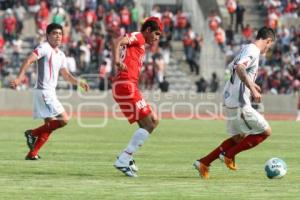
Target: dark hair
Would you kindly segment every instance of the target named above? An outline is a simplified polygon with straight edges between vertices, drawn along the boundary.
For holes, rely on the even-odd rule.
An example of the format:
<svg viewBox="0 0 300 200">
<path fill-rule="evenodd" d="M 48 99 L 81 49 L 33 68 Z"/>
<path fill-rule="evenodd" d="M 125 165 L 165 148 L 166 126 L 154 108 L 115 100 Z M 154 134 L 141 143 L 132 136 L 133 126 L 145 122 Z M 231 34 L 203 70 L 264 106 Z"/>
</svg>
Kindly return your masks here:
<svg viewBox="0 0 300 200">
<path fill-rule="evenodd" d="M 261 27 L 263 28 L 259 29 L 256 37 L 256 40 L 263 39 L 271 38 L 274 42 L 275 41 L 275 37 L 276 38 L 274 30 L 268 27 Z"/>
<path fill-rule="evenodd" d="M 141 31 L 145 31 L 149 26 L 151 30 L 151 32 L 160 30 L 161 29 L 159 25 L 156 21 L 152 20 L 146 20 L 143 24 L 141 28 Z"/>
<path fill-rule="evenodd" d="M 46 31 L 47 34 L 50 34 L 53 30 L 58 29 L 60 29 L 63 33 L 63 28 L 60 24 L 54 23 L 52 23 L 48 25 Z"/>
</svg>

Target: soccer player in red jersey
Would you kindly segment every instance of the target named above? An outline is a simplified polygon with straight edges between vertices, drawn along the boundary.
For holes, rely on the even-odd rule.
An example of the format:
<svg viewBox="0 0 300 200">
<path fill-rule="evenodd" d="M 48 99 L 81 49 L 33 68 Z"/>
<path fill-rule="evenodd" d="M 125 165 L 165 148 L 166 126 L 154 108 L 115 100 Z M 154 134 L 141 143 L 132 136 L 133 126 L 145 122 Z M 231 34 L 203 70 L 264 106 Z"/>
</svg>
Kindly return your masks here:
<svg viewBox="0 0 300 200">
<path fill-rule="evenodd" d="M 34 106 L 33 113 L 33 117 L 37 119 L 44 119 L 44 125 L 41 126 L 35 129 L 25 131 L 25 136 L 27 140 L 27 144 L 30 150 L 25 159 L 28 160 L 37 160 L 41 157 L 37 154 L 41 148 L 47 141 L 52 132 L 57 129 L 65 126 L 68 122 L 68 117 L 63 107 L 57 98 L 55 90 L 60 72 L 64 79 L 74 85 L 77 85 L 83 88 L 87 91 L 89 89 L 89 85 L 76 79 L 67 69 L 65 54 L 59 49 L 59 47 L 62 41 L 63 29 L 61 25 L 53 23 L 48 25 L 46 31 L 47 37 L 47 41 L 39 45 L 24 62 L 16 79 L 10 82 L 11 88 L 16 88 L 24 77 L 26 71 L 32 63 L 37 62 L 37 81 L 33 93 L 33 100 Z"/>
<path fill-rule="evenodd" d="M 115 168 L 119 170 L 129 177 L 137 177 L 136 173 L 138 169 L 134 163 L 133 154 L 141 147 L 158 124 L 158 120 L 155 114 L 142 96 L 138 88 L 139 75 L 145 54 L 145 44 L 151 45 L 158 40 L 162 32 L 163 28 L 161 21 L 155 17 L 151 17 L 146 19 L 141 28 L 141 32 L 135 32 L 127 34 L 124 36 L 119 38 L 114 42 L 113 51 L 114 61 L 115 65 L 118 69 L 113 81 L 113 86 L 112 90 L 114 99 L 119 105 L 121 110 L 130 123 L 138 122 L 139 127 L 133 135 L 128 145 L 118 157 L 114 164 Z"/>
</svg>

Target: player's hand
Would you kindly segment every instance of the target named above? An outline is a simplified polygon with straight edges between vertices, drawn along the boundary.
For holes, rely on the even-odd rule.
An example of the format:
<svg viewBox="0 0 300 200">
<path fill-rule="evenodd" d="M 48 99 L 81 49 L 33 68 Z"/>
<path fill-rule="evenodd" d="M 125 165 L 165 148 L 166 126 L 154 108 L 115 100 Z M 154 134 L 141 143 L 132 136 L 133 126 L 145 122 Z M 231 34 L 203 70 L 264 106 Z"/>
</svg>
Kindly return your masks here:
<svg viewBox="0 0 300 200">
<path fill-rule="evenodd" d="M 125 68 L 127 68 L 125 64 L 121 62 L 116 62 L 116 67 L 117 65 L 118 70 L 123 71 L 127 69 Z"/>
<path fill-rule="evenodd" d="M 252 92 L 253 101 L 256 103 L 260 103 L 262 99 L 262 97 L 259 91 L 255 88 Z"/>
<path fill-rule="evenodd" d="M 256 90 L 260 93 L 261 93 L 261 87 L 258 85 L 254 83 L 254 86 Z"/>
<path fill-rule="evenodd" d="M 82 82 L 82 80 L 79 84 L 81 88 L 83 88 L 85 92 L 89 91 L 90 87 L 89 86 L 86 82 Z"/>
<path fill-rule="evenodd" d="M 10 87 L 14 89 L 16 89 L 18 85 L 19 85 L 21 81 L 17 78 L 11 81 L 10 82 Z"/>
</svg>

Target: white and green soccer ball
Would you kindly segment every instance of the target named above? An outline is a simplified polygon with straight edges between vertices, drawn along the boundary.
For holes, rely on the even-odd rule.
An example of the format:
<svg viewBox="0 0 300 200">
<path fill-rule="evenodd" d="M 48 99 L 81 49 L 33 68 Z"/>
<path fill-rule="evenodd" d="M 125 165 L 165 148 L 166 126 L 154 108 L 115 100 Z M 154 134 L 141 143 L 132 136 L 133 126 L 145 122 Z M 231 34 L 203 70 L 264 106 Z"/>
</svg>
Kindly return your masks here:
<svg viewBox="0 0 300 200">
<path fill-rule="evenodd" d="M 275 179 L 282 178 L 287 172 L 287 166 L 285 162 L 282 159 L 274 157 L 274 158 L 269 159 L 265 164 L 265 172 L 267 177 L 271 179 Z"/>
</svg>

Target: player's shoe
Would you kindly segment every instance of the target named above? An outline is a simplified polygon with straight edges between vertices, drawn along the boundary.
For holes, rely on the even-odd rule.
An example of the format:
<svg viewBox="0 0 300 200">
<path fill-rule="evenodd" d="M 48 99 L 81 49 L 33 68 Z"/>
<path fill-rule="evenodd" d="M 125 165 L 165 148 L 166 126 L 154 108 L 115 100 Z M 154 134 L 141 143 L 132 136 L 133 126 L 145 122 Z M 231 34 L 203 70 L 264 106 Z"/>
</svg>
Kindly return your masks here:
<svg viewBox="0 0 300 200">
<path fill-rule="evenodd" d="M 135 165 L 135 161 L 133 158 L 129 163 L 129 165 L 134 172 L 138 172 L 139 169 L 138 168 L 136 164 Z"/>
<path fill-rule="evenodd" d="M 137 177 L 137 175 L 135 171 L 134 171 L 129 163 L 122 162 L 118 157 L 117 160 L 115 162 L 114 167 L 126 175 L 126 176 L 131 177 Z"/>
<path fill-rule="evenodd" d="M 202 177 L 200 178 L 207 179 L 209 178 L 209 167 L 200 162 L 200 160 L 196 160 L 193 165 L 195 169 L 200 173 L 198 174 Z"/>
<path fill-rule="evenodd" d="M 28 148 L 31 150 L 33 149 L 36 141 L 37 141 L 37 137 L 36 137 L 32 135 L 32 131 L 31 130 L 27 130 L 24 132 L 24 136 L 25 135 Z"/>
<path fill-rule="evenodd" d="M 235 163 L 234 159 L 226 157 L 225 155 L 224 157 L 224 162 L 227 167 L 231 170 L 237 170 L 237 165 Z"/>
<path fill-rule="evenodd" d="M 219 158 L 221 162 L 225 163 L 227 167 L 227 164 L 225 162 L 225 154 L 223 151 L 220 155 L 219 153 Z M 236 168 L 231 170 L 236 170 L 238 168 L 235 162 L 235 158 L 230 159 L 232 160 L 233 164 L 234 167 L 232 168 Z"/>
<path fill-rule="evenodd" d="M 34 156 L 29 156 L 28 154 L 25 158 L 25 160 L 39 160 L 40 158 L 38 155 Z"/>
</svg>

